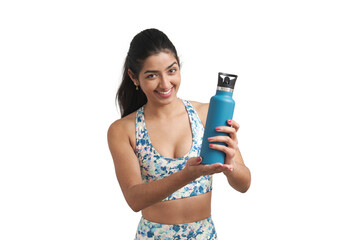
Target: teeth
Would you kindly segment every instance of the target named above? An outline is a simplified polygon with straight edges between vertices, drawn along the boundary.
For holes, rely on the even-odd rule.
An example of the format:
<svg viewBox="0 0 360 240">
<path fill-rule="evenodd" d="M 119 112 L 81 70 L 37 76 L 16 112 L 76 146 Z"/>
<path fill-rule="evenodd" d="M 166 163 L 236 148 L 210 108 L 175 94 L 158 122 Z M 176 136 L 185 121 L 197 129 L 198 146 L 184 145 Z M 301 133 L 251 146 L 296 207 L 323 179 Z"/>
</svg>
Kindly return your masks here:
<svg viewBox="0 0 360 240">
<path fill-rule="evenodd" d="M 169 92 L 173 89 L 172 88 L 170 89 L 166 92 L 157 91 L 160 92 L 158 93 L 165 95 L 169 93 L 171 93 Z"/>
</svg>

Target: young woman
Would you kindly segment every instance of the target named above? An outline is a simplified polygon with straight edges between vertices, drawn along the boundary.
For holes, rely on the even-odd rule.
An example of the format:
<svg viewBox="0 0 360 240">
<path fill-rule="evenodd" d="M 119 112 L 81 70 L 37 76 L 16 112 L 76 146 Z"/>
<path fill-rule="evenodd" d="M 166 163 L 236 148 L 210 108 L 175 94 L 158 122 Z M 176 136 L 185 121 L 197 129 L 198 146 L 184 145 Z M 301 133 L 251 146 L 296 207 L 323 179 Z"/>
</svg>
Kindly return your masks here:
<svg viewBox="0 0 360 240">
<path fill-rule="evenodd" d="M 111 124 L 108 131 L 108 143 L 114 162 L 117 178 L 125 198 L 132 210 L 136 212 L 142 211 L 142 217 L 139 223 L 135 239 L 218 239 L 211 216 L 211 204 L 212 174 L 219 173 L 224 173 L 233 189 L 245 193 L 250 185 L 250 171 L 244 164 L 242 157 L 238 148 L 236 133 L 240 125 L 233 120 L 228 120 L 228 126 L 219 126 L 216 131 L 228 133 L 229 137 L 222 136 L 210 138 L 210 147 L 222 151 L 226 154 L 225 164 L 202 165 L 199 155 L 208 108 L 208 104 L 178 99 L 177 94 L 181 81 L 179 60 L 176 49 L 164 33 L 155 29 L 147 29 L 136 35 L 132 41 L 125 62 L 123 77 L 117 96 L 122 118 Z M 217 143 L 224 142 L 225 146 Z"/>
</svg>

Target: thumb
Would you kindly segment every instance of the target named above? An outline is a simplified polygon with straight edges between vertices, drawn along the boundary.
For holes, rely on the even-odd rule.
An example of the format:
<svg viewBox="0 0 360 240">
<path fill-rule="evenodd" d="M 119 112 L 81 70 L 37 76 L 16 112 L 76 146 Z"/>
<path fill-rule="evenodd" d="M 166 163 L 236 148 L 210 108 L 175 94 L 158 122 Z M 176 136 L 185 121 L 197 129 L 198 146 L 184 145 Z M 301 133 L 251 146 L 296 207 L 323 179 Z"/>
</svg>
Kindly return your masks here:
<svg viewBox="0 0 360 240">
<path fill-rule="evenodd" d="M 200 164 L 202 160 L 203 159 L 199 156 L 200 157 L 193 157 L 188 159 L 189 165 L 192 166 L 196 166 Z"/>
</svg>

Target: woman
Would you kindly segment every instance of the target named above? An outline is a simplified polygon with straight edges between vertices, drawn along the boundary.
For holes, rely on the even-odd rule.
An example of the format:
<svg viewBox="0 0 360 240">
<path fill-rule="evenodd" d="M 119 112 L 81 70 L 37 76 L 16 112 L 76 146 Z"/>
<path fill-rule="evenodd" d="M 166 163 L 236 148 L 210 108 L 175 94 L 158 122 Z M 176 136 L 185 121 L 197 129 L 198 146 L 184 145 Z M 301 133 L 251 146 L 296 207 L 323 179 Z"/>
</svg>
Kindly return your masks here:
<svg viewBox="0 0 360 240">
<path fill-rule="evenodd" d="M 250 185 L 250 173 L 244 163 L 237 145 L 236 131 L 240 128 L 237 122 L 229 120 L 227 126 L 219 126 L 216 131 L 228 133 L 230 137 L 212 137 L 210 147 L 226 153 L 225 164 L 202 165 L 199 155 L 208 108 L 208 104 L 182 100 L 176 97 L 181 81 L 179 60 L 176 49 L 164 33 L 155 29 L 147 29 L 136 35 L 132 41 L 125 62 L 123 79 L 117 94 L 117 98 L 120 106 L 122 118 L 111 124 L 108 131 L 108 143 L 114 162 L 117 178 L 125 198 L 132 210 L 136 212 L 142 211 L 142 216 L 134 239 L 217 239 L 216 232 L 211 217 L 211 204 L 212 174 L 223 172 L 227 177 L 229 184 L 235 189 L 241 192 L 246 192 Z M 226 146 L 216 144 L 216 142 L 225 142 Z"/>
</svg>

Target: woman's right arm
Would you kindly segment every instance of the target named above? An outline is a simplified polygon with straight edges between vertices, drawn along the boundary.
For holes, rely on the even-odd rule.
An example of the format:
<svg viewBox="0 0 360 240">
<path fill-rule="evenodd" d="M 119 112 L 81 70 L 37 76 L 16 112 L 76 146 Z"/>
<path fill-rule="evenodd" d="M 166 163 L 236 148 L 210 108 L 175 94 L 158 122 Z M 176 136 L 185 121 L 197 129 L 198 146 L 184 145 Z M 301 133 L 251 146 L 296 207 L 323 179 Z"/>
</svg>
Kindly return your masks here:
<svg viewBox="0 0 360 240">
<path fill-rule="evenodd" d="M 186 167 L 182 170 L 162 179 L 147 183 L 143 183 L 141 176 L 139 162 L 131 145 L 129 128 L 124 123 L 124 121 L 118 120 L 109 127 L 108 134 L 108 144 L 114 163 L 117 178 L 126 201 L 133 211 L 137 212 L 156 203 L 161 201 L 174 192 L 186 185 L 190 182 L 203 175 L 209 175 L 229 170 L 228 166 L 220 164 L 206 165 L 201 165 L 201 159 L 197 157 L 191 158 L 187 161 Z"/>
</svg>

